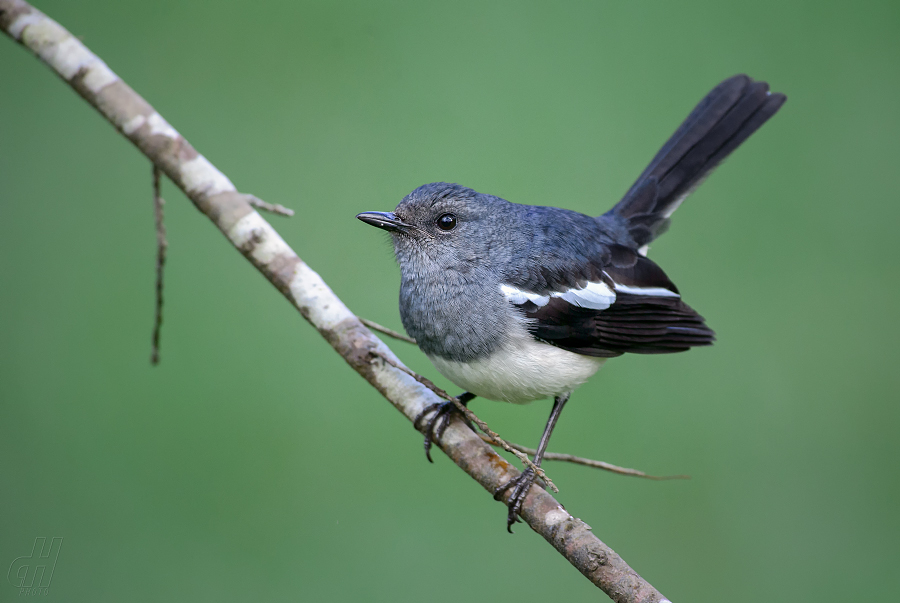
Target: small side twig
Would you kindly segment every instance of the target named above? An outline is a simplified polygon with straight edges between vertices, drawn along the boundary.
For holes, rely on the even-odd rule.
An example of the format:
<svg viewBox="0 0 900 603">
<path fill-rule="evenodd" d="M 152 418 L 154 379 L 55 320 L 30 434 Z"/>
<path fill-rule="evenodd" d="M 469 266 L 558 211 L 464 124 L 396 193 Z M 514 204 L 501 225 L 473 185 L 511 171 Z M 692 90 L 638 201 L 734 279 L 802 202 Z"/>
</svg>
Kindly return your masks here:
<svg viewBox="0 0 900 603">
<path fill-rule="evenodd" d="M 527 467 L 532 469 L 538 478 L 544 481 L 548 489 L 558 493 L 559 490 L 542 469 L 531 461 L 528 456 L 515 448 L 495 432 L 482 420 L 456 398 L 450 395 L 426 378 L 416 373 L 386 357 L 379 354 L 380 358 L 395 368 L 407 374 L 421 383 L 443 399 L 452 402 L 466 417 L 483 431 L 491 444 L 502 448 L 515 456 Z"/>
<path fill-rule="evenodd" d="M 294 215 L 294 211 L 279 204 L 272 204 L 264 201 L 254 196 L 246 193 L 245 197 L 248 203 L 255 208 L 264 210 L 276 214 L 290 217 Z"/>
<path fill-rule="evenodd" d="M 381 333 L 393 338 L 412 344 L 416 344 L 415 339 L 383 326 L 370 320 L 360 317 L 359 319 L 364 325 L 373 330 Z"/>
<path fill-rule="evenodd" d="M 160 181 L 161 173 L 159 168 L 154 164 L 152 174 L 154 210 L 157 242 L 155 318 L 152 340 L 151 365 L 157 365 L 160 359 L 159 349 L 162 321 L 164 264 L 166 260 L 167 244 L 163 207 L 165 202 L 160 193 Z"/>
<path fill-rule="evenodd" d="M 621 467 L 601 461 L 576 456 L 564 453 L 560 453 L 546 452 L 543 457 L 544 460 L 563 461 L 603 470 L 622 475 L 632 476 L 655 480 L 691 479 L 686 475 L 658 476 L 651 475 L 635 469 Z M 508 443 L 511 447 L 523 453 L 532 455 L 536 454 L 536 450 L 513 443 Z M 490 438 L 483 434 L 478 434 L 482 440 L 491 445 L 498 446 Z"/>
</svg>

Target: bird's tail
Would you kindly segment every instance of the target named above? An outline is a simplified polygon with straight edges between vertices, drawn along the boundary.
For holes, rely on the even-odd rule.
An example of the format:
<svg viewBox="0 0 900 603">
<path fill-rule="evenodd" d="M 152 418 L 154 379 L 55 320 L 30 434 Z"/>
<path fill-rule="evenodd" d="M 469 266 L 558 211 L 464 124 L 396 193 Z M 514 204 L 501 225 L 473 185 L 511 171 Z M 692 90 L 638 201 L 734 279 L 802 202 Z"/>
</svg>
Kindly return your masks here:
<svg viewBox="0 0 900 603">
<path fill-rule="evenodd" d="M 607 217 L 622 222 L 638 247 L 646 245 L 667 229 L 670 217 L 682 202 L 714 168 L 780 109 L 787 97 L 783 94 L 770 92 L 766 82 L 755 82 L 746 75 L 737 75 L 720 83 L 699 103 L 661 149 L 620 202 L 607 213 Z"/>
</svg>

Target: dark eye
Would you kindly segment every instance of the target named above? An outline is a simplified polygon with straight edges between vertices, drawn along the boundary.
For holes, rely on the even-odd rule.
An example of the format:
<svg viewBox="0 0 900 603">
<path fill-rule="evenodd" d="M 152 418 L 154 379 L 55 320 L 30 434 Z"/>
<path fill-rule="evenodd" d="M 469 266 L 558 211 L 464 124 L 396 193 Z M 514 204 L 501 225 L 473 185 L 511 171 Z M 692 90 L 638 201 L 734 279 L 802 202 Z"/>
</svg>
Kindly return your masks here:
<svg viewBox="0 0 900 603">
<path fill-rule="evenodd" d="M 457 222 L 455 215 L 447 213 L 440 216 L 437 220 L 437 224 L 439 228 L 445 231 L 451 230 L 456 226 Z"/>
</svg>

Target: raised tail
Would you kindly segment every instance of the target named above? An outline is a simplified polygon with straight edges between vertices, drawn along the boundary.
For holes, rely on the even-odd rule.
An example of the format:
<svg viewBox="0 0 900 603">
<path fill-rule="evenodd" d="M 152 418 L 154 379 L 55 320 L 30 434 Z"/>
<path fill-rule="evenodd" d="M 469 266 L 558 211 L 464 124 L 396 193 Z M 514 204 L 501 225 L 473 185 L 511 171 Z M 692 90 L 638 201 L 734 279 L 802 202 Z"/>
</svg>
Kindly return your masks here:
<svg viewBox="0 0 900 603">
<path fill-rule="evenodd" d="M 766 82 L 756 82 L 745 75 L 736 75 L 720 83 L 699 103 L 661 149 L 620 202 L 604 215 L 623 224 L 638 247 L 644 247 L 667 229 L 670 217 L 682 202 L 704 179 L 715 167 L 780 109 L 787 97 L 780 93 L 771 93 Z"/>
</svg>

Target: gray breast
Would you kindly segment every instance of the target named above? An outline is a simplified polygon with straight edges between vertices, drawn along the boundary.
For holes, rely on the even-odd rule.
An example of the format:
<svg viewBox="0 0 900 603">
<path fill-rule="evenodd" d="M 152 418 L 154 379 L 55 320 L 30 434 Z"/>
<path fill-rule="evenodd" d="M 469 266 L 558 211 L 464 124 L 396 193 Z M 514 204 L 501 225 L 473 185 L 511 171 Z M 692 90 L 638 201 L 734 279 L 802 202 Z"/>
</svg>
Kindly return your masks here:
<svg viewBox="0 0 900 603">
<path fill-rule="evenodd" d="M 469 361 L 485 358 L 501 347 L 514 329 L 521 329 L 521 320 L 516 311 L 501 295 L 498 284 L 490 282 L 487 276 L 471 272 L 465 275 L 449 270 L 433 277 L 411 274 L 403 274 L 400 292 L 400 312 L 404 327 L 425 353 L 456 361 Z"/>
</svg>

